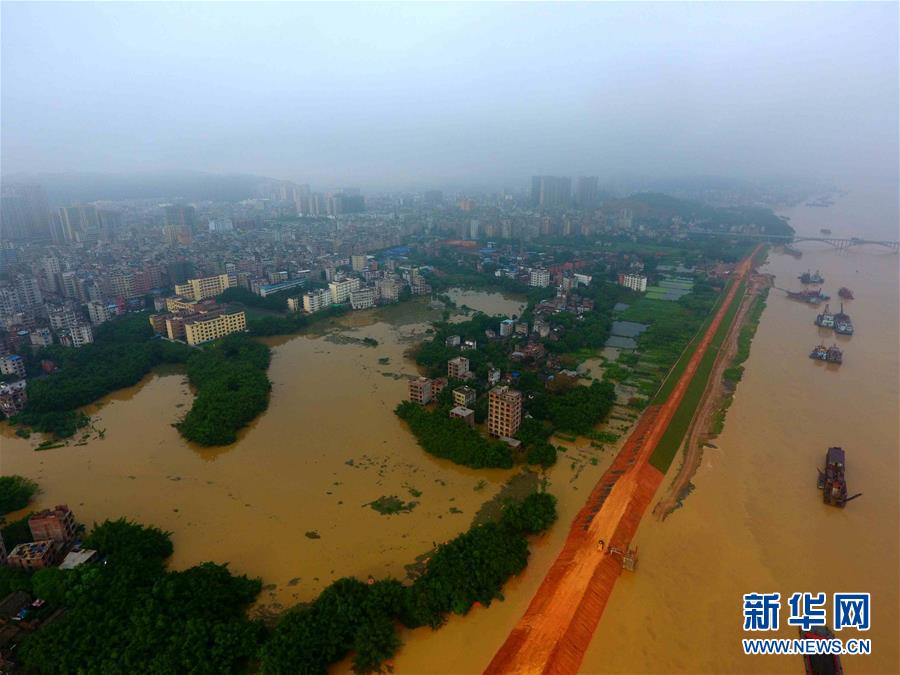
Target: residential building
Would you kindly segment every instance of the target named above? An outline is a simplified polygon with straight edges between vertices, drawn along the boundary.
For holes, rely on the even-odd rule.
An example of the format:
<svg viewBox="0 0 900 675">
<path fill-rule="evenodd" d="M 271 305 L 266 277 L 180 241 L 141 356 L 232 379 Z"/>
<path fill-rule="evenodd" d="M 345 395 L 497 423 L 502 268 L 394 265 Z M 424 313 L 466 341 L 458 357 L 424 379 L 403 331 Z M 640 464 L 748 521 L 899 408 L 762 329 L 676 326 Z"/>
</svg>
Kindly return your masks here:
<svg viewBox="0 0 900 675">
<path fill-rule="evenodd" d="M 303 302 L 301 297 L 291 297 L 293 298 L 288 298 L 287 302 L 288 310 L 291 312 L 296 313 L 300 312 L 303 308 Z"/>
<path fill-rule="evenodd" d="M 469 359 L 463 356 L 459 356 L 449 360 L 448 363 L 448 378 L 453 379 L 463 379 L 469 371 Z"/>
<path fill-rule="evenodd" d="M 546 208 L 549 207 L 559 207 L 568 205 L 571 197 L 571 179 L 567 177 L 547 176 L 536 176 L 532 178 L 532 201 L 534 205 Z"/>
<path fill-rule="evenodd" d="M 521 424 L 522 414 L 522 393 L 507 386 L 496 386 L 489 392 L 488 429 L 491 435 L 497 437 L 511 437 L 517 432 Z"/>
<path fill-rule="evenodd" d="M 189 300 L 201 300 L 217 296 L 223 292 L 228 288 L 236 285 L 236 280 L 232 275 L 226 274 L 223 274 L 210 277 L 190 279 L 184 284 L 175 284 L 175 294 Z"/>
<path fill-rule="evenodd" d="M 370 308 L 374 306 L 375 292 L 373 288 L 366 287 L 350 292 L 350 303 L 353 310 Z"/>
<path fill-rule="evenodd" d="M 453 401 L 457 406 L 470 407 L 476 402 L 477 392 L 472 388 L 468 386 L 461 386 L 453 389 Z"/>
<path fill-rule="evenodd" d="M 432 397 L 436 400 L 448 383 L 448 379 L 441 377 L 439 378 L 434 378 L 431 385 L 432 387 Z"/>
<path fill-rule="evenodd" d="M 512 319 L 507 319 L 500 322 L 499 329 L 499 333 L 501 337 L 509 337 L 513 332 L 515 323 Z"/>
<path fill-rule="evenodd" d="M 599 188 L 598 186 L 599 180 L 597 176 L 582 176 L 577 179 L 575 194 L 575 201 L 580 208 L 590 208 L 598 206 L 599 202 Z"/>
<path fill-rule="evenodd" d="M 327 308 L 332 304 L 332 297 L 330 289 L 316 289 L 303 295 L 303 308 L 306 313 L 314 313 Z"/>
<path fill-rule="evenodd" d="M 24 379 L 7 383 L 0 383 L 0 410 L 6 417 L 10 417 L 22 411 L 27 403 L 27 381 Z"/>
<path fill-rule="evenodd" d="M 108 305 L 105 303 L 96 301 L 92 301 L 87 304 L 88 313 L 91 323 L 96 326 L 110 320 L 111 316 Z"/>
<path fill-rule="evenodd" d="M 386 278 L 375 281 L 376 296 L 377 300 L 382 303 L 388 303 L 397 302 L 399 298 L 399 288 L 393 278 Z"/>
<path fill-rule="evenodd" d="M 458 335 L 454 335 L 452 336 L 448 336 L 445 340 L 445 346 L 450 347 L 459 347 L 461 343 L 461 337 Z"/>
<path fill-rule="evenodd" d="M 0 357 L 0 374 L 5 375 L 13 375 L 23 379 L 26 375 L 26 370 L 24 358 L 17 354 L 14 354 L 6 356 Z"/>
<path fill-rule="evenodd" d="M 46 540 L 19 544 L 7 556 L 7 563 L 8 567 L 30 570 L 42 569 L 53 565 L 57 558 L 57 547 L 53 541 Z"/>
<path fill-rule="evenodd" d="M 28 524 L 34 541 L 50 540 L 62 545 L 66 545 L 75 539 L 76 524 L 73 512 L 65 505 L 57 505 L 52 509 L 48 509 L 31 515 L 28 519 Z"/>
<path fill-rule="evenodd" d="M 357 278 L 348 278 L 350 279 L 336 280 L 329 283 L 329 289 L 331 292 L 331 299 L 333 304 L 341 304 L 348 301 L 352 291 L 357 291 L 360 287 L 360 280 Z"/>
<path fill-rule="evenodd" d="M 257 294 L 264 298 L 276 293 L 306 286 L 306 276 L 301 276 L 293 279 L 286 280 L 270 284 L 263 284 L 258 287 Z"/>
<path fill-rule="evenodd" d="M 368 263 L 368 256 L 364 254 L 355 254 L 351 256 L 351 265 L 354 272 L 362 272 L 367 269 Z"/>
<path fill-rule="evenodd" d="M 499 383 L 501 378 L 502 373 L 499 369 L 493 368 L 489 368 L 487 380 L 489 385 L 495 385 Z"/>
<path fill-rule="evenodd" d="M 68 347 L 79 348 L 87 344 L 93 343 L 93 332 L 90 323 L 79 323 L 64 329 L 59 332 L 60 343 Z"/>
<path fill-rule="evenodd" d="M 470 427 L 475 428 L 475 416 L 473 410 L 461 405 L 451 409 L 449 415 L 451 418 L 460 419 Z"/>
<path fill-rule="evenodd" d="M 30 338 L 31 344 L 35 347 L 41 348 L 49 346 L 53 344 L 53 335 L 49 328 L 45 327 L 40 327 L 31 331 Z"/>
<path fill-rule="evenodd" d="M 244 311 L 226 311 L 219 313 L 204 315 L 199 315 L 184 322 L 186 342 L 191 346 L 215 340 L 230 334 L 247 331 L 246 318 Z"/>
<path fill-rule="evenodd" d="M 643 275 L 631 273 L 626 274 L 619 274 L 618 281 L 619 285 L 640 292 L 646 292 L 647 286 L 647 277 Z"/>
<path fill-rule="evenodd" d="M 409 380 L 409 400 L 423 406 L 428 403 L 433 399 L 432 382 L 429 378 L 421 377 Z"/>
<path fill-rule="evenodd" d="M 549 271 L 544 269 L 530 269 L 529 285 L 533 287 L 549 287 L 551 278 Z"/>
</svg>

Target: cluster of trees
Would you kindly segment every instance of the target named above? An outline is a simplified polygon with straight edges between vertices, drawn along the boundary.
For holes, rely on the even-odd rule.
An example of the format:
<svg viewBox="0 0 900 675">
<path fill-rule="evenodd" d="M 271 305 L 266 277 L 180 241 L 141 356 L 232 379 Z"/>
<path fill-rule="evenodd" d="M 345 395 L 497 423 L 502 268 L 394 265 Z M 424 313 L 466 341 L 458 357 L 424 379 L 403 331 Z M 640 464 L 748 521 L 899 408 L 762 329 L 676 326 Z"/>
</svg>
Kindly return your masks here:
<svg viewBox="0 0 900 675">
<path fill-rule="evenodd" d="M 0 578 L 0 586 L 21 586 L 65 611 L 62 617 L 28 636 L 19 647 L 19 654 L 28 672 L 60 673 L 69 672 L 166 672 L 218 673 L 242 670 L 255 658 L 264 630 L 261 625 L 246 619 L 246 609 L 261 590 L 261 581 L 231 574 L 225 565 L 206 563 L 176 573 L 165 570 L 165 560 L 173 551 L 168 533 L 119 519 L 98 525 L 86 539 L 85 546 L 97 549 L 104 558 L 103 564 L 87 564 L 66 572 L 55 567 L 37 571 L 30 577 Z"/>
<path fill-rule="evenodd" d="M 368 585 L 348 577 L 332 584 L 312 603 L 284 615 L 260 652 L 262 673 L 326 673 L 329 665 L 354 652 L 353 667 L 356 673 L 379 672 L 383 662 L 392 657 L 401 644 L 394 627 L 397 621 L 410 628 L 422 626 L 441 627 L 449 613 L 466 614 L 476 601 L 486 606 L 501 596 L 501 590 L 507 579 L 525 569 L 528 557 L 527 535 L 543 532 L 556 520 L 556 499 L 547 493 L 533 493 L 520 502 L 506 505 L 499 522 L 479 525 L 438 547 L 422 574 L 408 587 L 390 578 Z"/>
<path fill-rule="evenodd" d="M 270 336 L 291 334 L 302 330 L 323 319 L 337 317 L 347 313 L 350 309 L 348 305 L 335 305 L 312 315 L 308 315 L 299 313 L 280 316 L 252 317 L 248 319 L 248 333 L 253 336 Z"/>
<path fill-rule="evenodd" d="M 4 475 L 0 477 L 0 518 L 8 513 L 22 509 L 27 506 L 31 499 L 38 492 L 38 485 L 33 481 L 20 475 Z"/>
<path fill-rule="evenodd" d="M 244 287 L 230 287 L 215 298 L 219 303 L 239 303 L 247 307 L 252 307 L 266 310 L 274 312 L 284 312 L 287 308 L 287 298 L 292 296 L 291 291 L 285 291 L 270 295 L 264 298 Z"/>
<path fill-rule="evenodd" d="M 28 400 L 25 410 L 14 418 L 12 422 L 32 427 L 38 431 L 52 433 L 59 437 L 69 437 L 88 420 L 76 410 L 113 391 L 136 384 L 155 366 L 165 363 L 185 363 L 192 350 L 185 345 L 153 339 L 147 313 L 138 313 L 122 319 L 105 323 L 96 329 L 94 342 L 77 349 L 56 345 L 43 350 L 37 357 L 52 360 L 58 367 L 58 371 L 49 376 L 29 379 L 27 392 Z"/>
<path fill-rule="evenodd" d="M 270 359 L 270 348 L 240 334 L 234 334 L 191 354 L 187 364 L 187 372 L 190 383 L 196 388 L 196 397 L 192 407 L 183 420 L 176 425 L 182 435 L 189 440 L 204 445 L 226 445 L 235 441 L 237 432 L 265 410 L 268 406 L 271 384 L 266 373 Z"/>
<path fill-rule="evenodd" d="M 431 412 L 410 401 L 403 401 L 396 407 L 395 413 L 407 423 L 423 449 L 435 456 L 448 459 L 456 463 L 474 468 L 509 468 L 513 466 L 513 457 L 509 446 L 500 441 L 486 438 L 460 420 L 450 418 L 445 409 L 441 408 Z"/>
<path fill-rule="evenodd" d="M 482 378 L 486 378 L 489 367 L 507 369 L 509 365 L 507 343 L 500 341 L 488 341 L 485 334 L 487 329 L 498 331 L 502 317 L 491 317 L 478 311 L 468 321 L 457 323 L 438 322 L 434 324 L 434 335 L 432 339 L 423 343 L 416 353 L 416 363 L 425 368 L 431 377 L 446 375 L 448 360 L 460 355 L 460 348 L 446 347 L 445 339 L 456 334 L 463 340 L 476 340 L 479 349 L 467 351 L 464 355 L 470 360 L 470 369 Z"/>
</svg>

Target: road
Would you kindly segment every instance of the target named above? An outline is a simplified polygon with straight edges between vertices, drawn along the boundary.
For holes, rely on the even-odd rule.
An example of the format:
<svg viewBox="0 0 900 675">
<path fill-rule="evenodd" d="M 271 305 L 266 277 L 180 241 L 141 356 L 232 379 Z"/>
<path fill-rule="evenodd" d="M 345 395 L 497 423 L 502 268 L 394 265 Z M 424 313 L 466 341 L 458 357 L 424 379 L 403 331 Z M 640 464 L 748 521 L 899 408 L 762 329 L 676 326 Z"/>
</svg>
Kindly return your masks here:
<svg viewBox="0 0 900 675">
<path fill-rule="evenodd" d="M 673 390 L 664 403 L 647 409 L 608 470 L 603 475 L 573 523 L 562 550 L 541 584 L 525 613 L 494 657 L 485 672 L 491 675 L 503 673 L 577 673 L 581 662 L 622 568 L 620 556 L 610 553 L 610 549 L 626 550 L 634 537 L 641 519 L 664 476 L 648 462 L 672 419 L 743 279 L 748 275 L 757 248 L 736 268 L 734 281 Z M 601 539 L 605 543 L 602 551 L 599 545 Z"/>
</svg>

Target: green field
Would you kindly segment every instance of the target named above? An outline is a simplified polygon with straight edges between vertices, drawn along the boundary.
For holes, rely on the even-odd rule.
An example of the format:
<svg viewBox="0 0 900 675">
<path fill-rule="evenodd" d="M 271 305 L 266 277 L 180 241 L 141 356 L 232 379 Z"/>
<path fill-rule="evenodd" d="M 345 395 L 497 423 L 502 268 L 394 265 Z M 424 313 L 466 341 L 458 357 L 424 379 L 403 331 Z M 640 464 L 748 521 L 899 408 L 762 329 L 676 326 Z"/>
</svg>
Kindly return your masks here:
<svg viewBox="0 0 900 675">
<path fill-rule="evenodd" d="M 718 352 L 729 330 L 743 297 L 747 284 L 742 281 L 727 311 L 698 367 L 697 371 L 691 381 L 679 406 L 650 459 L 650 463 L 665 474 L 682 442 L 704 392 Z M 660 403 L 670 395 L 678 379 L 684 371 L 689 360 L 701 338 L 715 314 L 714 311 L 704 324 L 697 336 L 672 370 L 653 402 Z"/>
</svg>

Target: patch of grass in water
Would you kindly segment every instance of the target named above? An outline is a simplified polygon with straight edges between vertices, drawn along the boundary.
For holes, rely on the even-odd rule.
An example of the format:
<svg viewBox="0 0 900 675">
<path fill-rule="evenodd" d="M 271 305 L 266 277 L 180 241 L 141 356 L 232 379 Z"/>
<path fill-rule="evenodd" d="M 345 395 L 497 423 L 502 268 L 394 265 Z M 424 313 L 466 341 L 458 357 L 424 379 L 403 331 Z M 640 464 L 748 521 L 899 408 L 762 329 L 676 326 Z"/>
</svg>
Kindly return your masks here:
<svg viewBox="0 0 900 675">
<path fill-rule="evenodd" d="M 382 515 L 391 515 L 399 513 L 407 513 L 412 511 L 419 503 L 414 501 L 408 502 L 404 502 L 395 495 L 389 496 L 382 496 L 372 502 L 362 505 L 369 506 Z"/>
</svg>

